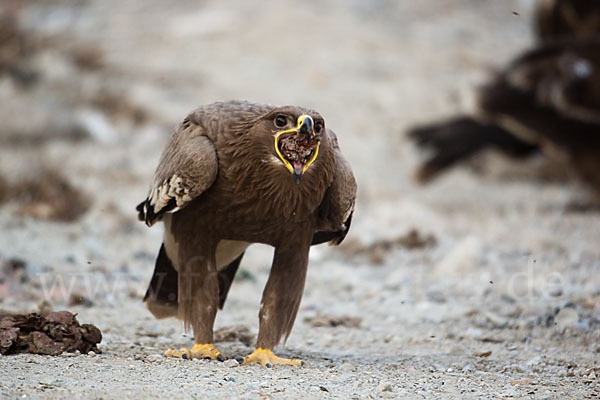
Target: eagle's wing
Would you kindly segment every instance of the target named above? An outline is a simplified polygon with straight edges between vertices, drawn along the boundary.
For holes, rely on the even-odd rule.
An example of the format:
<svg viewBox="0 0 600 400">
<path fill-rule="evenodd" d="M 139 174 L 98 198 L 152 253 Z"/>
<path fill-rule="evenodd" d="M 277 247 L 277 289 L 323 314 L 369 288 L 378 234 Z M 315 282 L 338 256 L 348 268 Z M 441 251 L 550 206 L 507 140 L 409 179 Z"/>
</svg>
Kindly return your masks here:
<svg viewBox="0 0 600 400">
<path fill-rule="evenodd" d="M 328 242 L 332 244 L 340 244 L 344 239 L 350 227 L 356 199 L 357 185 L 351 168 L 348 162 L 343 156 L 339 147 L 336 135 L 333 131 L 327 130 L 328 136 L 331 142 L 334 153 L 336 165 L 336 169 L 333 181 L 326 193 L 319 210 L 319 215 L 317 225 L 317 230 L 313 236 L 312 245 Z"/>
<path fill-rule="evenodd" d="M 578 40 L 564 41 L 541 47 L 526 53 L 515 61 L 492 83 L 482 88 L 480 99 L 480 105 L 485 112 L 492 114 L 500 114 L 520 117 L 524 113 L 530 114 L 532 109 L 537 112 L 555 113 L 555 118 L 563 118 L 583 123 L 600 124 L 600 38 L 586 40 Z"/>
<path fill-rule="evenodd" d="M 420 183 L 427 183 L 449 168 L 488 148 L 494 148 L 503 152 L 509 156 L 517 158 L 529 156 L 538 149 L 537 145 L 521 140 L 506 129 L 492 121 L 483 121 L 467 116 L 461 116 L 444 121 L 412 127 L 406 133 L 416 143 L 418 147 L 427 150 L 429 156 L 417 169 L 415 176 Z"/>
<path fill-rule="evenodd" d="M 412 130 L 409 134 L 422 147 L 429 149 L 433 154 L 418 170 L 420 180 L 428 180 L 445 168 L 474 154 L 487 147 L 495 147 L 512 156 L 526 156 L 540 149 L 548 156 L 563 162 L 567 161 L 576 168 L 584 178 L 600 189 L 600 175 L 598 171 L 598 154 L 600 150 L 600 51 L 600 37 L 586 39 L 566 39 L 542 45 L 526 52 L 515 60 L 479 91 L 478 105 L 481 112 L 479 119 L 461 118 Z"/>
<path fill-rule="evenodd" d="M 479 103 L 482 109 L 499 124 L 519 138 L 540 147 L 547 156 L 570 165 L 590 184 L 600 191 L 600 179 L 598 157 L 600 150 L 600 106 L 600 37 L 586 40 L 566 40 L 541 47 L 527 53 L 517 60 L 492 84 L 484 88 Z"/>
<path fill-rule="evenodd" d="M 564 117 L 587 122 L 599 123 L 600 116 L 600 38 L 588 40 L 579 40 L 565 41 L 530 52 L 519 59 L 508 69 L 506 76 L 509 83 L 521 90 L 533 92 L 536 100 L 540 106 L 554 109 Z"/>
<path fill-rule="evenodd" d="M 538 38 L 543 42 L 549 42 L 569 37 L 581 39 L 592 37 L 600 32 L 600 5 L 598 1 L 580 0 L 539 0 L 537 4 L 535 15 L 535 22 Z"/>
<path fill-rule="evenodd" d="M 206 136 L 202 125 L 195 123 L 193 118 L 188 117 L 177 128 L 162 155 L 154 177 L 154 181 L 147 198 L 137 206 L 138 218 L 150 226 L 160 219 L 163 214 L 176 212 L 211 187 L 217 176 L 218 168 L 218 163 L 216 151 L 212 141 Z"/>
</svg>

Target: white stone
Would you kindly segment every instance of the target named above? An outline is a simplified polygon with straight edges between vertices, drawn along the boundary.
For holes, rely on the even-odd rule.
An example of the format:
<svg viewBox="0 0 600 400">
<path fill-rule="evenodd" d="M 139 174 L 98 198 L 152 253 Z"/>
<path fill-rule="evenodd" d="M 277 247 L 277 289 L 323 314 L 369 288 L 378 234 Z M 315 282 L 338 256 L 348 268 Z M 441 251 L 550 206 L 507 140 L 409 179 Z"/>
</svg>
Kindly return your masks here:
<svg viewBox="0 0 600 400">
<path fill-rule="evenodd" d="M 564 308 L 556 315 L 555 320 L 556 325 L 561 329 L 563 329 L 576 326 L 579 319 L 579 316 L 576 310 L 572 308 Z"/>
<path fill-rule="evenodd" d="M 237 367 L 240 365 L 238 361 L 235 359 L 227 359 L 227 360 L 223 362 L 224 367 L 231 368 Z"/>
</svg>

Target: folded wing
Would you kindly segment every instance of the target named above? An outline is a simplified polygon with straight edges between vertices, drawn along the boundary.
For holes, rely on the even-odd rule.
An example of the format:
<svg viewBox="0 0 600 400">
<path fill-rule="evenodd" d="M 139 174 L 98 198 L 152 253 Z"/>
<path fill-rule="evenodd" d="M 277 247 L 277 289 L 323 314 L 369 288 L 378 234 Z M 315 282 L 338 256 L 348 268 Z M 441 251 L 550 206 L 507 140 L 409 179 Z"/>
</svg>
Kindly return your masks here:
<svg viewBox="0 0 600 400">
<path fill-rule="evenodd" d="M 327 191 L 323 201 L 319 210 L 319 217 L 317 226 L 317 230 L 313 236 L 312 245 L 328 242 L 336 245 L 341 243 L 344 239 L 350 227 L 356 199 L 357 185 L 350 165 L 343 156 L 339 147 L 336 135 L 333 131 L 328 130 L 328 136 L 333 148 L 336 162 L 336 170 L 333 182 Z"/>
<path fill-rule="evenodd" d="M 137 206 L 138 218 L 150 226 L 160 219 L 166 213 L 173 213 L 181 209 L 212 186 L 217 176 L 218 164 L 215 147 L 210 139 L 203 135 L 203 128 L 188 117 L 178 127 L 162 155 L 159 165 L 155 173 L 154 181 L 147 198 Z"/>
</svg>

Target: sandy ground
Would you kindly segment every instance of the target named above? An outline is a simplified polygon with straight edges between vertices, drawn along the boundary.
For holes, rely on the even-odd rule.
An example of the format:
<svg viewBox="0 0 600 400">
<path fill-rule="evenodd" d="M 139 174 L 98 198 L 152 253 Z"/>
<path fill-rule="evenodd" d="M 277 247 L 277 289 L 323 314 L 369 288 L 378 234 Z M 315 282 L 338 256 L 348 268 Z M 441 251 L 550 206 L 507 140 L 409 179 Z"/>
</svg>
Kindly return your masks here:
<svg viewBox="0 0 600 400">
<path fill-rule="evenodd" d="M 20 9 L 15 1 L 19 23 L 34 39 L 34 48 L 22 63 L 39 75 L 33 84 L 18 84 L 9 74 L 0 75 L 0 171 L 9 184 L 0 213 L 0 261 L 4 262 L 0 284 L 0 308 L 11 311 L 36 311 L 39 306 L 76 311 L 80 322 L 96 324 L 103 331 L 102 354 L 49 356 L 27 355 L 0 356 L 0 397 L 15 398 L 476 398 L 591 399 L 600 397 L 600 214 L 565 212 L 567 204 L 585 197 L 585 189 L 572 180 L 540 180 L 541 159 L 513 164 L 492 153 L 426 187 L 416 186 L 411 174 L 420 156 L 403 135 L 411 125 L 471 110 L 473 88 L 496 68 L 533 42 L 530 25 L 532 0 L 331 1 L 280 2 L 206 1 L 94 1 L 32 1 Z M 359 203 L 347 243 L 338 249 L 325 246 L 312 249 L 306 290 L 294 330 L 279 354 L 304 359 L 306 367 L 235 367 L 228 363 L 166 359 L 160 354 L 170 346 L 192 346 L 192 339 L 175 320 L 155 321 L 141 302 L 162 236 L 161 227 L 149 229 L 136 221 L 135 205 L 144 198 L 160 152 L 173 126 L 199 104 L 234 98 L 279 104 L 298 104 L 318 109 L 336 132 L 359 181 Z M 73 223 L 35 218 L 47 214 L 43 207 L 26 206 L 10 187 L 50 169 L 57 170 L 90 200 L 90 209 Z M 243 276 L 235 282 L 224 310 L 217 316 L 217 329 L 247 327 L 256 335 L 258 306 L 270 264 L 271 248 L 254 246 L 242 264 Z M 393 243 L 412 229 L 435 238 L 435 244 L 416 249 Z M 229 356 L 244 356 L 253 348 L 236 339 L 216 343 Z M 15 271 L 13 259 L 24 260 L 26 269 Z M 72 292 L 86 300 L 73 305 Z"/>
</svg>

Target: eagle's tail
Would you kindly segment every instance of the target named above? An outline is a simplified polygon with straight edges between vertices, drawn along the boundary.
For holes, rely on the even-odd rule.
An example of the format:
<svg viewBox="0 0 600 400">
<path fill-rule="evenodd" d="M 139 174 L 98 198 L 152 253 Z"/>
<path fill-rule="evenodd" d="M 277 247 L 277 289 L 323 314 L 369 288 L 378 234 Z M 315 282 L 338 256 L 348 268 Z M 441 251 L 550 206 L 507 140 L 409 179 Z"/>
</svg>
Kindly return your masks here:
<svg viewBox="0 0 600 400">
<path fill-rule="evenodd" d="M 176 317 L 178 313 L 178 273 L 168 257 L 163 244 L 162 244 L 157 258 L 153 275 L 144 298 L 144 302 L 152 314 L 159 319 L 171 317 Z"/>
<path fill-rule="evenodd" d="M 153 315 L 159 319 L 178 316 L 178 273 L 171 261 L 168 257 L 163 244 L 160 249 L 156 262 L 154 272 L 146 293 L 144 297 L 144 302 Z M 225 267 L 218 271 L 219 287 L 219 309 L 223 308 L 229 290 L 244 254 L 243 253 Z"/>
</svg>

